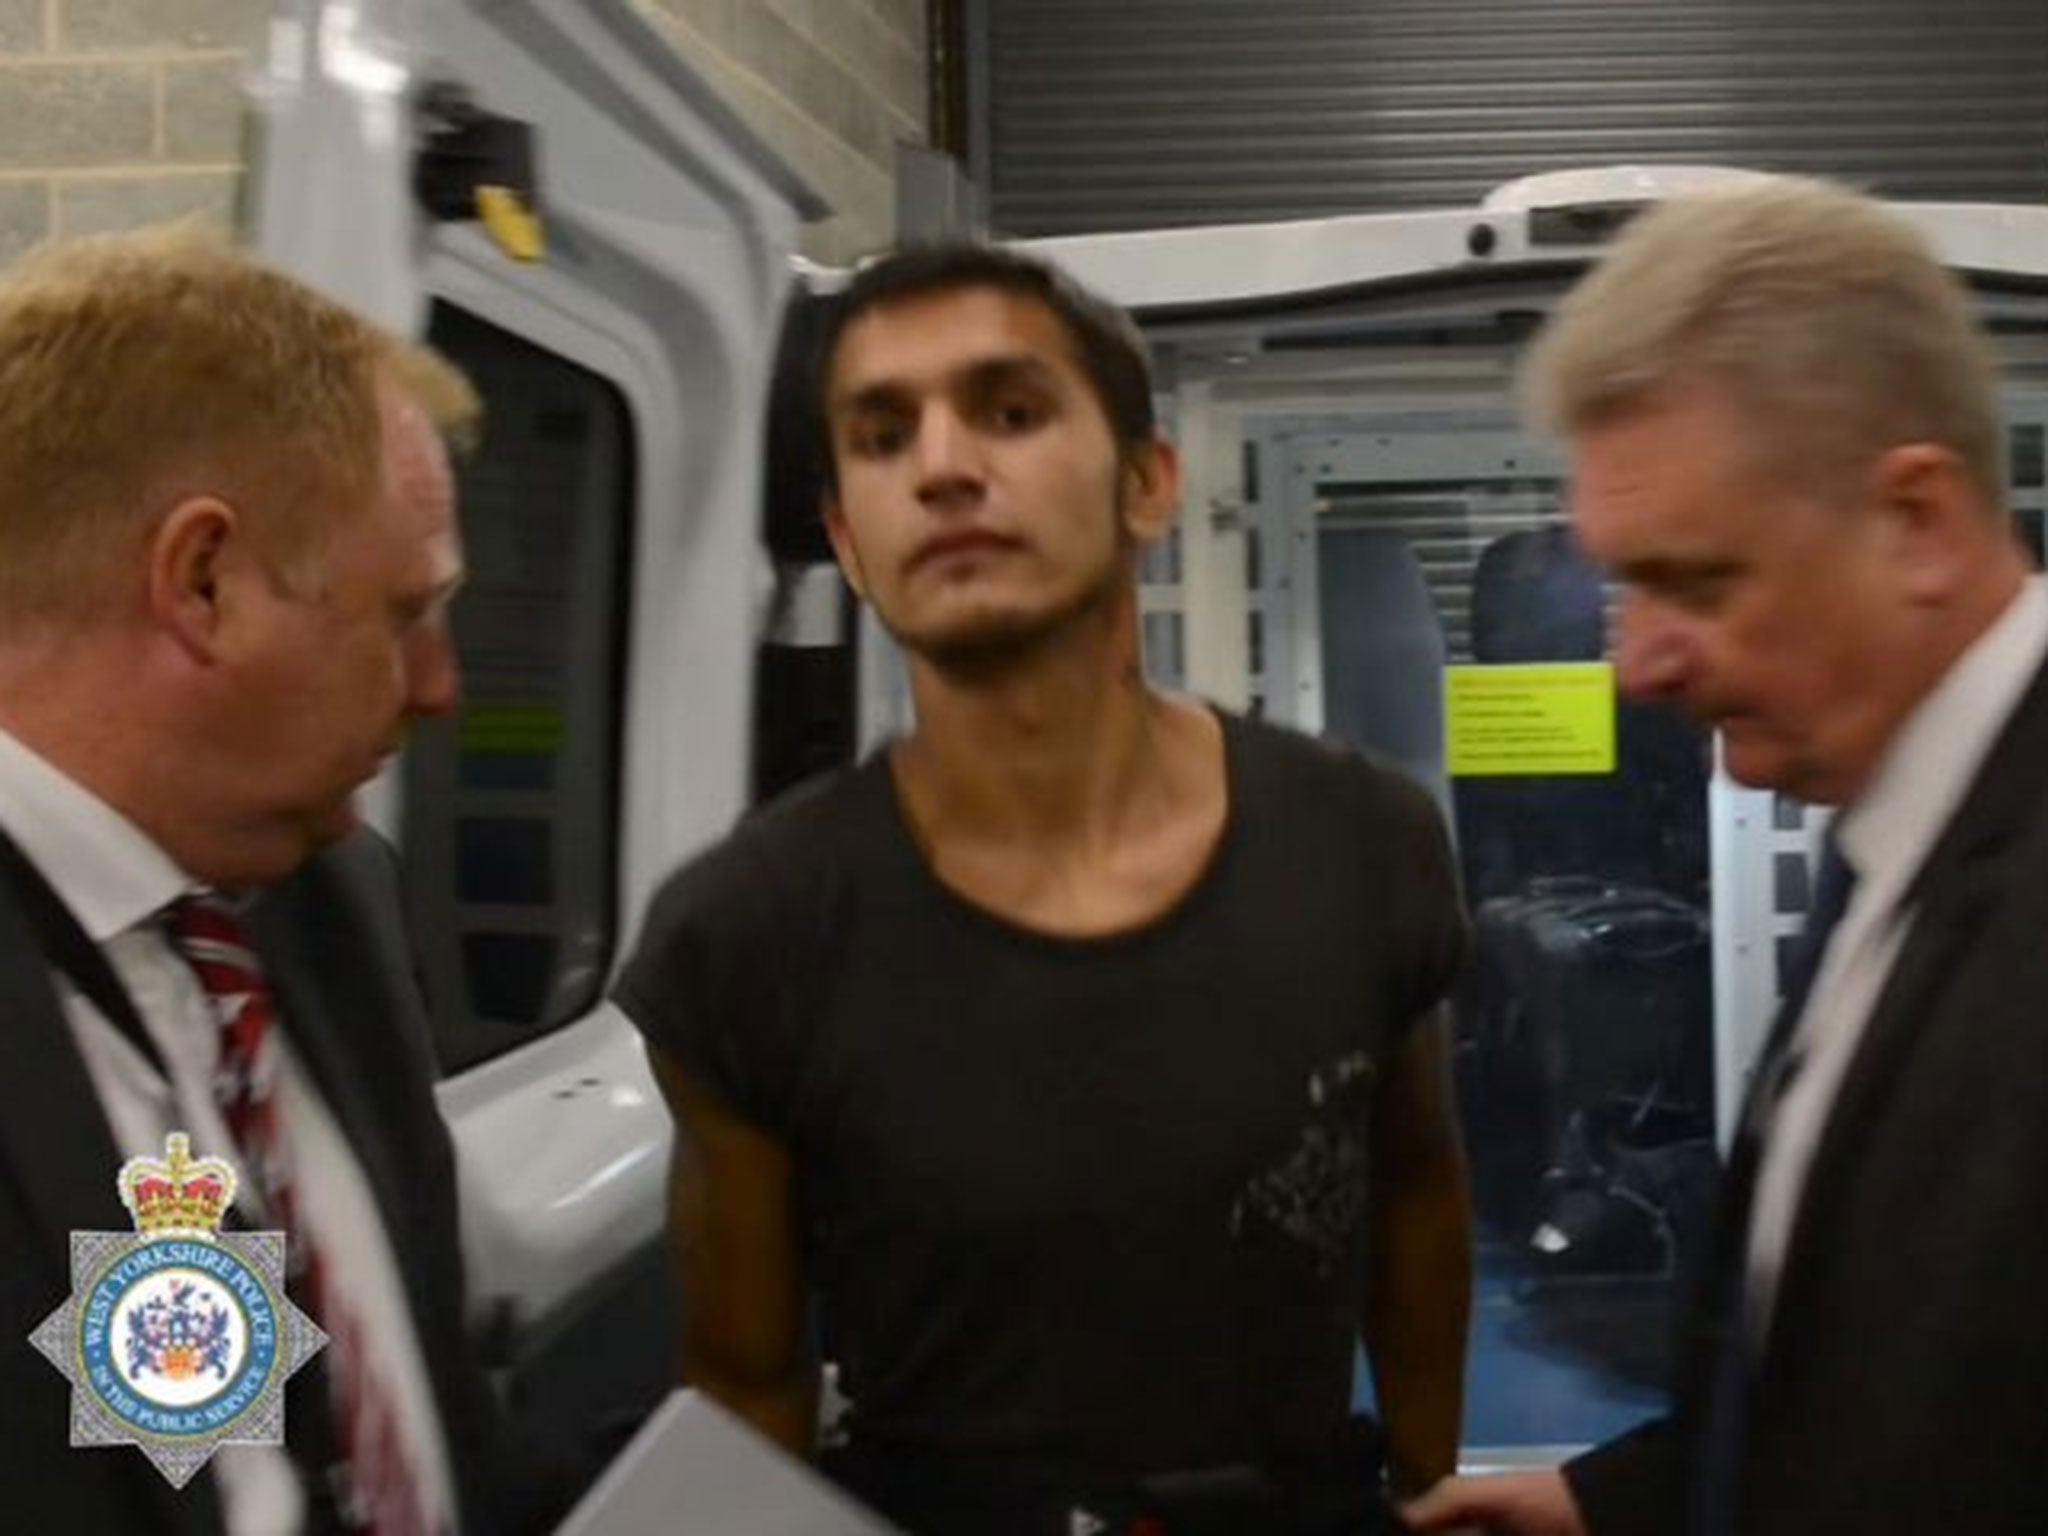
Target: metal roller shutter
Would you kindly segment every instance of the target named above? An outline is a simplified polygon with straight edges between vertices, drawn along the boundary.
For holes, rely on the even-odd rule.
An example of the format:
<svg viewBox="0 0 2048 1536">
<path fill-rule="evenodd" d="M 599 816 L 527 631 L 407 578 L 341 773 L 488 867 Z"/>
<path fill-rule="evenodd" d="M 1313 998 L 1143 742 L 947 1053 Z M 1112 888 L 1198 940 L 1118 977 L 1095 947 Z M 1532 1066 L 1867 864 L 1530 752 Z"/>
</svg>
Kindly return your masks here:
<svg viewBox="0 0 2048 1536">
<path fill-rule="evenodd" d="M 2038 0 L 1154 0 L 984 0 L 974 23 L 982 53 L 979 156 L 996 228 L 1010 235 L 1036 235 L 1468 204 L 1502 182 L 1537 171 L 1620 162 L 1709 162 L 1830 174 L 1898 197 L 2038 200 L 2048 193 L 2048 3 Z"/>
</svg>

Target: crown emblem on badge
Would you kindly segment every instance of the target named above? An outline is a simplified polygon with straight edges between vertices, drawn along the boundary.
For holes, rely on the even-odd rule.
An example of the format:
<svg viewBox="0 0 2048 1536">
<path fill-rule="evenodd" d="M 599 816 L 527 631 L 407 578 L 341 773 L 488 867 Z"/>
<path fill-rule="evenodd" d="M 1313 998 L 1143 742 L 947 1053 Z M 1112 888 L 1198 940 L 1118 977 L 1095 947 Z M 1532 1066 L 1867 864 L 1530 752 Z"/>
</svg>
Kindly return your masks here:
<svg viewBox="0 0 2048 1536">
<path fill-rule="evenodd" d="M 147 1236 L 186 1234 L 211 1239 L 216 1235 L 237 1190 L 237 1177 L 231 1165 L 218 1157 L 191 1158 L 188 1136 L 174 1132 L 166 1140 L 166 1160 L 143 1156 L 132 1157 L 124 1164 L 118 1179 L 120 1196 L 132 1215 L 138 1232 Z"/>
</svg>

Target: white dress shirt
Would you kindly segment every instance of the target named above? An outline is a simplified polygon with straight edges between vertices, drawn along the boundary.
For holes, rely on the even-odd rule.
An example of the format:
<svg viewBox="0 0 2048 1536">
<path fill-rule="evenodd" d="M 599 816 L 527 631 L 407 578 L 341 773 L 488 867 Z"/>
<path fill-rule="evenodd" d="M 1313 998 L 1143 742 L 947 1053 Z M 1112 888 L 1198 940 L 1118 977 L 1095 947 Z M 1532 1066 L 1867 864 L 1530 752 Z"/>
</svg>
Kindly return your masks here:
<svg viewBox="0 0 2048 1536">
<path fill-rule="evenodd" d="M 0 827 L 37 869 L 102 951 L 131 998 L 169 1073 L 169 1080 L 59 971 L 52 974 L 64 1012 L 122 1156 L 161 1154 L 169 1131 L 185 1130 L 197 1155 L 225 1155 L 240 1165 L 212 1092 L 221 1039 L 218 1023 L 197 977 L 166 939 L 156 919 L 166 904 L 197 887 L 138 827 L 5 731 L 0 731 Z M 445 1440 L 390 1243 L 362 1169 L 309 1075 L 281 1034 L 277 1040 L 277 1119 L 305 1228 L 320 1235 L 329 1293 L 353 1319 L 396 1419 L 432 1529 L 454 1530 L 456 1506 Z M 295 1536 L 304 1523 L 304 1499 L 294 1468 L 281 1447 L 225 1445 L 211 1459 L 229 1536 Z M 243 1178 L 235 1201 L 247 1214 L 263 1217 L 263 1198 L 254 1175 Z"/>
<path fill-rule="evenodd" d="M 1836 834 L 1843 854 L 1858 878 L 1852 898 L 1828 943 L 1796 1032 L 1804 1060 L 1776 1110 L 1762 1154 L 1751 1220 L 1749 1251 L 1752 1317 L 1760 1341 L 1774 1305 L 1780 1273 L 1811 1163 L 1846 1073 L 1915 917 L 1908 891 L 2048 652 L 2048 590 L 2034 577 L 1907 718 L 1889 746 L 1867 791 L 1840 816 Z"/>
</svg>

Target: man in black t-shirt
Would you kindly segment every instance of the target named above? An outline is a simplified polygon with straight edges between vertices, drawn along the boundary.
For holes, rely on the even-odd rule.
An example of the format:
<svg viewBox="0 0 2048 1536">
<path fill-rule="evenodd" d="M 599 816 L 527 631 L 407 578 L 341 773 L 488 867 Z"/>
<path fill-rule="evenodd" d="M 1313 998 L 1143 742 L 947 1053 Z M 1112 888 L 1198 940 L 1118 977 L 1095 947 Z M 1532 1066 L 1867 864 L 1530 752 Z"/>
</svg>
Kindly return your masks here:
<svg viewBox="0 0 2048 1536">
<path fill-rule="evenodd" d="M 1439 1008 L 1465 939 L 1443 827 L 1428 797 L 1386 767 L 1150 690 L 1139 672 L 1136 563 L 1175 511 L 1178 462 L 1155 428 L 1144 347 L 1125 316 L 1037 262 L 985 246 L 899 252 L 858 275 L 823 338 L 819 385 L 830 451 L 825 517 L 841 566 L 908 655 L 918 726 L 865 764 L 786 796 L 669 882 L 618 989 L 644 1033 L 679 1126 L 672 1218 L 681 1251 L 687 1377 L 793 1450 L 814 1448 L 819 1335 L 851 1400 L 848 1443 L 828 1464 L 862 1495 L 912 1530 L 1065 1529 L 1209 1489 L 1207 1518 L 1240 1499 L 1245 1530 L 1282 1528 L 1248 1489 L 1285 1489 L 1302 1531 L 1318 1498 L 1369 1494 L 1376 1470 L 1348 1429 L 1354 1341 L 1368 1347 L 1395 1486 L 1420 1489 L 1455 1465 L 1469 1296 L 1470 1218 Z"/>
</svg>

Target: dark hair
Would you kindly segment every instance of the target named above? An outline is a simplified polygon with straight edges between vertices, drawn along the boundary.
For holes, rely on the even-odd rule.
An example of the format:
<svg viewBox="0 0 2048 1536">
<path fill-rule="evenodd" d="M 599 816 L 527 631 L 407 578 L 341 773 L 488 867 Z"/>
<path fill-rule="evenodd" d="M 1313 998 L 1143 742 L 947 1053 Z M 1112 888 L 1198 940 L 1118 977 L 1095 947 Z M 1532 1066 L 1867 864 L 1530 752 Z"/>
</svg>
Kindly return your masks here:
<svg viewBox="0 0 2048 1536">
<path fill-rule="evenodd" d="M 1039 302 L 1056 318 L 1070 338 L 1083 371 L 1107 417 L 1120 451 L 1130 451 L 1151 440 L 1157 433 L 1148 353 L 1142 336 L 1125 310 L 1088 290 L 1052 264 L 1008 248 L 976 240 L 949 240 L 904 246 L 860 268 L 826 314 L 817 341 L 813 398 L 820 408 L 826 487 L 836 486 L 836 470 L 829 435 L 828 391 L 839 345 L 849 326 L 872 310 L 935 295 L 970 289 L 993 289 Z"/>
</svg>

